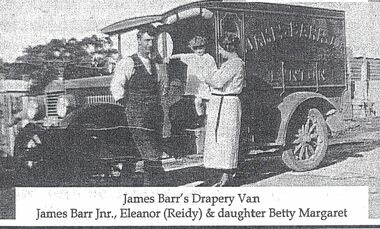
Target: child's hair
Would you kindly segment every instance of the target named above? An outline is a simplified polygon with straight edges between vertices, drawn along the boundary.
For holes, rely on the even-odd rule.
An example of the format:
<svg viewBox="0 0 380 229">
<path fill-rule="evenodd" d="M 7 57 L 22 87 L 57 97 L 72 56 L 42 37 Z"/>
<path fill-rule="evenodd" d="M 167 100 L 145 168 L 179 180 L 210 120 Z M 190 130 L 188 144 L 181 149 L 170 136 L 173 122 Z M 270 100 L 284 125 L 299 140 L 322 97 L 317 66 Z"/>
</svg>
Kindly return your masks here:
<svg viewBox="0 0 380 229">
<path fill-rule="evenodd" d="M 220 46 L 225 50 L 228 52 L 236 52 L 238 50 L 240 43 L 240 39 L 235 35 L 229 34 L 222 38 L 221 39 Z"/>
<path fill-rule="evenodd" d="M 201 36 L 196 36 L 190 40 L 188 46 L 193 50 L 197 47 L 202 47 L 206 46 L 207 42 L 207 39 L 205 37 Z"/>
</svg>

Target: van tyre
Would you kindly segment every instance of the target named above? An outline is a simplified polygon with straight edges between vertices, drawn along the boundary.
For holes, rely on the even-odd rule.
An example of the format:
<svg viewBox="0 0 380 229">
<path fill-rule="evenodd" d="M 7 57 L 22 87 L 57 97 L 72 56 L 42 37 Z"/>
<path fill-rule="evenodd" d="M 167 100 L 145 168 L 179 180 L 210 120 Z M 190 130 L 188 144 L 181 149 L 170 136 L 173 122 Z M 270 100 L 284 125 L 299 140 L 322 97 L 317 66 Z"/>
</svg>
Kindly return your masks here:
<svg viewBox="0 0 380 229">
<path fill-rule="evenodd" d="M 296 116 L 296 118 L 292 120 L 289 126 L 287 137 L 287 143 L 286 150 L 283 152 L 282 157 L 283 162 L 291 169 L 295 171 L 307 171 L 316 168 L 322 161 L 326 153 L 328 145 L 328 130 L 326 122 L 322 114 L 318 109 L 313 108 L 308 111 L 307 117 L 304 117 Z M 306 116 L 306 114 L 302 115 Z"/>
</svg>

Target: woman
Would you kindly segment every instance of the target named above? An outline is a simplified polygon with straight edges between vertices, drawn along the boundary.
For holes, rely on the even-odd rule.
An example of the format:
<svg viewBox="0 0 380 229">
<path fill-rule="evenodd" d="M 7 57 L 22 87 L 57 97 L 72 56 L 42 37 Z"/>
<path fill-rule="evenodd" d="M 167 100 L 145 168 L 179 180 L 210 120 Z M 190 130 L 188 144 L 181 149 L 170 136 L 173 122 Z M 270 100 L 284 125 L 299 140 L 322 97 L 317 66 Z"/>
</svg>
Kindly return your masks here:
<svg viewBox="0 0 380 229">
<path fill-rule="evenodd" d="M 234 36 L 226 36 L 220 41 L 219 51 L 220 55 L 226 60 L 221 66 L 221 68 L 216 71 L 204 81 L 211 87 L 211 95 L 207 112 L 207 120 L 206 137 L 204 157 L 204 166 L 212 171 L 216 171 L 222 175 L 220 181 L 213 186 L 222 186 L 229 185 L 235 169 L 237 168 L 240 130 L 241 120 L 241 104 L 238 96 L 242 91 L 245 81 L 244 63 L 237 53 L 240 42 L 238 37 Z"/>
</svg>

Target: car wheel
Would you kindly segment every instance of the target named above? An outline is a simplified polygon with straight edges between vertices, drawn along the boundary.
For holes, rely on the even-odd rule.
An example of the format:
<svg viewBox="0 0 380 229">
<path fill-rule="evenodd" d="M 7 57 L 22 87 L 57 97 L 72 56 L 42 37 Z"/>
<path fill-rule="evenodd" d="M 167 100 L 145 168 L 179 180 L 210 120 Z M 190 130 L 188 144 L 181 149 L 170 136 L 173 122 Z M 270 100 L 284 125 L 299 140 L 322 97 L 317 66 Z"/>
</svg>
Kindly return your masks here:
<svg viewBox="0 0 380 229">
<path fill-rule="evenodd" d="M 326 122 L 322 114 L 318 109 L 312 108 L 307 113 L 307 115 L 299 116 L 291 122 L 289 134 L 287 134 L 287 150 L 284 151 L 282 155 L 283 162 L 291 169 L 295 171 L 307 171 L 316 168 L 322 161 L 326 153 L 328 145 L 328 131 Z"/>
</svg>

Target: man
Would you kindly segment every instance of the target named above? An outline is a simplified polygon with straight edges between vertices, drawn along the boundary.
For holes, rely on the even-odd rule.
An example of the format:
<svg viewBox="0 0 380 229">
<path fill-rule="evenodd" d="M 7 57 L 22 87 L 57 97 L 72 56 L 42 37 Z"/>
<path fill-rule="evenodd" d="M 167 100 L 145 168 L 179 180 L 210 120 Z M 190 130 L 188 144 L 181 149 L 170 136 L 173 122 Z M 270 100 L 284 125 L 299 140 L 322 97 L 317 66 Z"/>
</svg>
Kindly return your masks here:
<svg viewBox="0 0 380 229">
<path fill-rule="evenodd" d="M 148 25 L 141 28 L 137 33 L 138 49 L 137 53 L 129 57 L 121 59 L 116 66 L 114 76 L 111 83 L 111 92 L 115 100 L 125 105 L 128 123 L 134 140 L 143 160 L 143 166 L 144 186 L 156 186 L 161 185 L 159 177 L 164 175 L 161 163 L 159 159 L 162 153 L 160 142 L 162 132 L 163 118 L 163 112 L 160 99 L 160 80 L 158 76 L 156 62 L 153 56 L 153 47 L 156 35 L 156 28 L 152 25 Z"/>
</svg>

